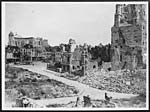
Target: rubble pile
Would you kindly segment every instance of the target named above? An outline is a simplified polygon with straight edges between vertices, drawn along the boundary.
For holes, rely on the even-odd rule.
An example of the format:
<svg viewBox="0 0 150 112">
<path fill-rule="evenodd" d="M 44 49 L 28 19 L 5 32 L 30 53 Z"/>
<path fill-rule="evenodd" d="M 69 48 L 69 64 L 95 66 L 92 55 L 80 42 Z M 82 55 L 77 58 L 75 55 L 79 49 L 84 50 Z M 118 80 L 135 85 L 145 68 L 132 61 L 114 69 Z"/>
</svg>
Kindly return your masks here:
<svg viewBox="0 0 150 112">
<path fill-rule="evenodd" d="M 132 72 L 123 70 L 119 70 L 117 71 L 113 71 L 107 72 L 103 71 L 91 72 L 93 71 L 88 71 L 86 76 L 82 77 L 78 80 L 80 82 L 88 85 L 92 87 L 113 92 L 125 93 L 140 94 L 146 95 L 146 76 L 146 71 L 144 70 L 140 70 Z"/>
<path fill-rule="evenodd" d="M 46 76 L 44 76 L 40 74 L 34 73 L 29 71 L 16 68 L 13 68 L 15 70 L 13 70 L 16 74 L 16 78 L 13 80 L 5 80 L 5 88 L 6 94 L 4 95 L 8 98 L 6 99 L 12 99 L 14 102 L 15 100 L 19 94 L 23 94 L 21 95 L 26 96 L 29 98 L 36 99 L 34 100 L 40 99 L 51 98 L 68 97 L 74 96 L 78 94 L 79 90 L 78 91 L 75 87 L 67 85 L 61 82 L 51 79 L 50 79 Z M 11 69 L 6 71 L 6 72 L 7 77 L 9 73 L 9 77 L 10 79 L 13 77 L 10 77 L 12 71 L 11 70 L 12 68 L 9 68 Z M 16 70 L 21 70 L 18 72 L 16 72 Z"/>
</svg>

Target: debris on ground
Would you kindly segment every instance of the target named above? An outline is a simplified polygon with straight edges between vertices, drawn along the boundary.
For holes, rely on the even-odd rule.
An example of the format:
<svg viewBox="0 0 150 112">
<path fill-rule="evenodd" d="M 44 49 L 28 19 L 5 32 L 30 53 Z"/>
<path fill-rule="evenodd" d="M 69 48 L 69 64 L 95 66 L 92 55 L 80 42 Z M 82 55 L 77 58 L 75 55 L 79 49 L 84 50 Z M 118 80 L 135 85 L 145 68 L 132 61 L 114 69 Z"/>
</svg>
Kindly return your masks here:
<svg viewBox="0 0 150 112">
<path fill-rule="evenodd" d="M 87 75 L 79 78 L 78 81 L 82 83 L 90 86 L 96 88 L 103 90 L 106 90 L 112 92 L 124 93 L 135 94 L 141 94 L 146 95 L 146 70 L 138 70 L 131 73 L 132 72 L 128 71 L 119 70 L 117 71 L 112 71 L 108 72 L 98 71 L 97 72 L 89 71 L 88 70 Z"/>
<path fill-rule="evenodd" d="M 67 85 L 61 82 L 51 79 L 49 79 L 49 77 L 41 75 L 41 74 L 34 73 L 27 70 L 22 69 L 13 67 L 14 68 L 9 67 L 6 72 L 6 76 L 8 80 L 5 81 L 5 94 L 6 100 L 12 101 L 16 101 L 16 100 L 21 93 L 23 97 L 24 96 L 28 96 L 27 97 L 35 100 L 44 99 L 58 98 L 63 97 L 70 97 L 75 96 L 78 94 L 79 90 L 72 86 Z M 13 73 L 16 73 L 15 79 L 13 75 Z M 19 102 L 19 98 L 17 101 Z M 20 103 L 19 105 L 21 105 Z"/>
</svg>

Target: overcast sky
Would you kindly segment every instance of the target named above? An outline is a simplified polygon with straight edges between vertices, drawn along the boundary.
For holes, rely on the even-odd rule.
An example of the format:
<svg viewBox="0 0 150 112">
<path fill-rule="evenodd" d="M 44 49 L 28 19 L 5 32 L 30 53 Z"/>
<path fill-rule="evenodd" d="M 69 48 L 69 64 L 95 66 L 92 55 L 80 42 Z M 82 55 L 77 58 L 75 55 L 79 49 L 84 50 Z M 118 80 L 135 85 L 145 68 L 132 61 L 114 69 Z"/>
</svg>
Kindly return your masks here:
<svg viewBox="0 0 150 112">
<path fill-rule="evenodd" d="M 102 3 L 100 4 L 96 3 L 88 4 L 82 3 L 76 4 L 60 3 L 54 4 L 50 3 L 44 4 L 33 4 L 15 3 L 11 4 L 6 3 L 5 8 L 5 30 L 6 36 L 5 40 L 6 45 L 8 41 L 8 34 L 10 31 L 15 32 L 20 35 L 25 37 L 28 36 L 43 37 L 44 39 L 48 39 L 48 43 L 53 46 L 54 45 L 58 45 L 61 43 L 68 43 L 69 38 L 72 38 L 76 40 L 77 44 L 81 44 L 85 43 L 89 44 L 93 46 L 100 44 L 98 43 L 106 44 L 111 42 L 111 27 L 113 26 L 114 22 L 115 4 L 106 4 Z"/>
</svg>

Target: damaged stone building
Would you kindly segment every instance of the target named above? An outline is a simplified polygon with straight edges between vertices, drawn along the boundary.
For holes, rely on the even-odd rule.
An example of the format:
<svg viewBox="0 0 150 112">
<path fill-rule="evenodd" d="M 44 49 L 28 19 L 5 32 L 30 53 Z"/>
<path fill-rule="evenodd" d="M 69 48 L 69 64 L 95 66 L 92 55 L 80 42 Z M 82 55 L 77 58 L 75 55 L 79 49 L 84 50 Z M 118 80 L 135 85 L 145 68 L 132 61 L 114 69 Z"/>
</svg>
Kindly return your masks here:
<svg viewBox="0 0 150 112">
<path fill-rule="evenodd" d="M 8 35 L 9 39 L 8 44 L 8 46 L 13 47 L 18 47 L 21 53 L 21 56 L 19 58 L 21 61 L 26 59 L 23 57 L 27 55 L 30 57 L 33 57 L 30 59 L 37 60 L 41 60 L 42 58 L 42 54 L 45 50 L 45 47 L 49 46 L 48 44 L 48 40 L 38 37 L 37 38 L 33 37 L 23 37 L 17 34 L 15 34 L 12 32 L 11 31 Z M 7 56 L 7 53 L 6 54 Z"/>
<path fill-rule="evenodd" d="M 9 35 L 9 40 L 8 45 L 13 46 L 23 47 L 24 45 L 29 44 L 30 44 L 34 47 L 44 47 L 48 46 L 48 40 L 44 39 L 40 37 L 34 38 L 36 37 L 23 37 L 17 34 L 15 34 L 12 32 L 10 32 Z"/>
<path fill-rule="evenodd" d="M 68 44 L 69 46 L 69 51 L 67 51 L 65 50 L 65 46 L 61 45 L 62 49 L 62 51 L 59 56 L 61 55 L 60 59 L 61 58 L 60 64 L 61 63 L 62 72 L 66 72 L 78 74 L 79 71 L 80 73 L 81 71 L 82 75 L 84 75 L 86 71 L 92 69 L 96 69 L 98 68 L 98 64 L 97 61 L 93 60 L 90 59 L 90 54 L 88 53 L 87 46 L 85 43 L 82 47 L 77 45 L 76 44 L 75 40 L 71 39 L 70 39 Z M 56 59 L 56 56 L 55 57 Z"/>
<path fill-rule="evenodd" d="M 144 4 L 127 4 L 129 5 L 123 4 L 118 4 L 116 5 L 116 9 L 115 16 L 114 25 L 111 29 L 111 37 L 112 53 L 112 57 L 111 62 L 112 70 L 123 69 L 131 69 L 142 68 L 146 67 L 146 63 L 147 47 L 146 49 L 147 43 L 147 34 L 146 29 L 147 31 L 146 25 L 147 27 L 146 14 L 146 5 Z"/>
<path fill-rule="evenodd" d="M 69 45 L 70 49 L 69 52 L 63 51 L 62 62 L 62 71 L 64 72 L 68 72 L 72 73 L 70 72 L 82 71 L 83 75 L 85 74 L 86 70 L 93 69 L 99 68 L 98 67 L 98 63 L 95 61 L 90 59 L 90 57 L 87 48 L 87 44 L 84 44 L 83 47 L 81 47 L 77 45 L 76 44 L 75 40 L 71 39 L 69 41 Z"/>
</svg>

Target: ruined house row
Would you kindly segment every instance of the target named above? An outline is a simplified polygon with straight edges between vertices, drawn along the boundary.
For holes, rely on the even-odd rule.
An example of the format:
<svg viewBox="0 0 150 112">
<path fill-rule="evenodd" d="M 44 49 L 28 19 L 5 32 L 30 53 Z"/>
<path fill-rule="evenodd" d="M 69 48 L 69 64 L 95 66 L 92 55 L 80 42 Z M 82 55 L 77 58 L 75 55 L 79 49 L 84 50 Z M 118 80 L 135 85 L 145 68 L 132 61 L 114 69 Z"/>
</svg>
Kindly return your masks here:
<svg viewBox="0 0 150 112">
<path fill-rule="evenodd" d="M 48 44 L 48 40 L 38 37 L 37 38 L 33 37 L 24 37 L 24 38 L 21 36 L 17 34 L 15 34 L 12 32 L 11 31 L 8 35 L 9 40 L 8 43 L 6 57 L 9 60 L 15 60 L 13 59 L 19 60 L 23 60 L 25 59 L 25 55 L 32 57 L 31 59 L 41 59 L 42 57 L 42 52 L 43 52 L 45 47 L 49 46 Z M 18 52 L 18 56 L 14 56 L 15 51 L 17 54 Z M 21 54 L 21 56 L 19 56 L 19 51 Z"/>
<path fill-rule="evenodd" d="M 145 68 L 146 64 L 146 55 L 147 47 L 146 49 L 147 43 L 146 39 L 147 41 L 146 23 L 147 25 L 146 16 L 146 5 L 144 4 L 127 4 L 129 5 L 123 4 L 117 4 L 116 6 L 116 10 L 114 18 L 114 25 L 111 29 L 111 45 L 113 53 L 112 54 L 112 60 L 111 58 L 112 65 L 112 69 L 114 70 L 127 68 L 130 69 L 141 68 Z"/>
<path fill-rule="evenodd" d="M 48 40 L 44 39 L 40 37 L 34 38 L 36 37 L 24 37 L 24 38 L 21 36 L 17 34 L 15 34 L 12 32 L 10 32 L 9 35 L 9 40 L 8 45 L 13 46 L 23 47 L 24 45 L 29 44 L 30 44 L 34 47 L 44 47 L 48 46 Z"/>
<path fill-rule="evenodd" d="M 84 74 L 85 74 L 85 71 L 88 70 L 92 69 L 96 69 L 98 68 L 98 64 L 97 61 L 91 60 L 91 57 L 89 52 L 88 54 L 87 44 L 85 44 L 82 46 L 78 46 L 75 41 L 76 40 L 70 39 L 68 44 L 69 46 L 69 51 L 67 51 L 65 50 L 65 46 L 63 45 L 61 45 L 62 50 L 61 51 L 61 52 L 54 53 L 56 54 L 52 56 L 55 58 L 51 59 L 54 61 L 52 62 L 58 62 L 56 63 L 60 62 L 62 70 L 62 72 L 67 72 L 71 73 L 75 72 L 80 71 Z"/>
</svg>

